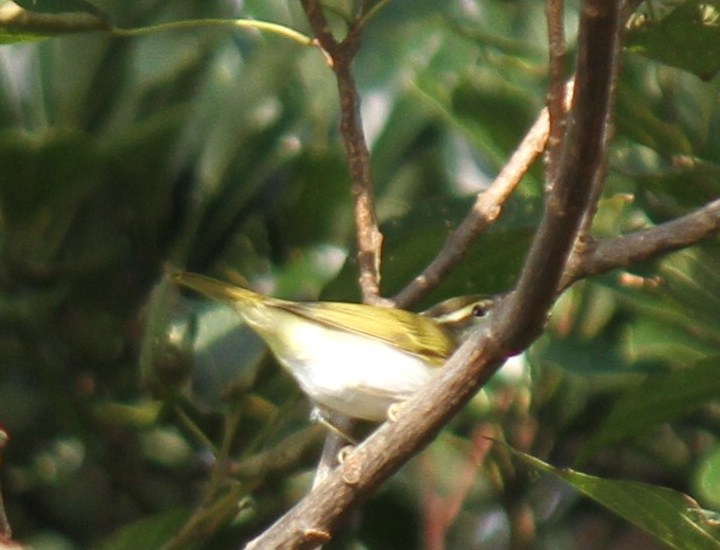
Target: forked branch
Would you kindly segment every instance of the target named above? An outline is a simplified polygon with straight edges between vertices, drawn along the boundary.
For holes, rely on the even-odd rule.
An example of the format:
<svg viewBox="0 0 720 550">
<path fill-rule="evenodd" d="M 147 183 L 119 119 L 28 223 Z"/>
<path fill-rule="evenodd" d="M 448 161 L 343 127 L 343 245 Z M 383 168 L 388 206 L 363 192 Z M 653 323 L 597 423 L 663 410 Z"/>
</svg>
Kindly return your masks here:
<svg viewBox="0 0 720 550">
<path fill-rule="evenodd" d="M 434 260 L 399 293 L 394 298 L 394 302 L 397 307 L 406 308 L 420 299 L 431 290 L 440 284 L 445 275 L 465 258 L 477 236 L 500 216 L 503 206 L 535 160 L 542 152 L 546 143 L 549 129 L 548 110 L 544 108 L 515 151 L 493 182 L 486 190 L 479 194 L 472 209 L 461 224 L 448 238 Z"/>
<path fill-rule="evenodd" d="M 664 254 L 690 246 L 720 232 L 720 199 L 711 202 L 689 214 L 653 227 L 635 232 L 621 237 L 598 240 L 589 240 L 571 256 L 561 283 L 561 289 L 565 289 L 579 279 L 604 273 L 657 257 Z"/>
<path fill-rule="evenodd" d="M 264 533 L 249 544 L 247 548 L 311 548 L 327 541 L 338 521 L 430 441 L 445 424 L 494 374 L 507 356 L 526 348 L 541 331 L 549 308 L 553 301 L 589 198 L 596 171 L 602 167 L 605 150 L 604 130 L 608 120 L 620 42 L 619 3 L 606 0 L 586 0 L 582 7 L 578 50 L 574 105 L 568 117 L 567 131 L 557 177 L 547 200 L 544 217 L 522 273 L 517 291 L 500 305 L 488 324 L 467 340 L 451 358 L 435 380 L 406 403 L 398 420 L 384 424 L 369 438 L 350 453 L 344 462 L 308 495 Z"/>
</svg>

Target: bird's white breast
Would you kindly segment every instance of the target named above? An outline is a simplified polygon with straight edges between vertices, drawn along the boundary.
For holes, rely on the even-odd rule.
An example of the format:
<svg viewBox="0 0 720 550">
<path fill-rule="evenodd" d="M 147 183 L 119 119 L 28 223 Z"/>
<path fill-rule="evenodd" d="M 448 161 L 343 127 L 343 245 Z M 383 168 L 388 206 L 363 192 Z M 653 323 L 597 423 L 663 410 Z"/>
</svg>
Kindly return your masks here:
<svg viewBox="0 0 720 550">
<path fill-rule="evenodd" d="M 429 380 L 436 368 L 413 354 L 407 353 L 386 343 L 368 337 L 330 328 L 321 324 L 311 323 L 292 314 L 283 312 L 275 321 L 283 324 L 282 339 L 267 334 L 263 335 L 280 362 L 291 372 L 305 392 L 318 404 L 346 415 L 380 422 L 387 418 L 388 408 L 394 403 L 407 399 Z"/>
</svg>

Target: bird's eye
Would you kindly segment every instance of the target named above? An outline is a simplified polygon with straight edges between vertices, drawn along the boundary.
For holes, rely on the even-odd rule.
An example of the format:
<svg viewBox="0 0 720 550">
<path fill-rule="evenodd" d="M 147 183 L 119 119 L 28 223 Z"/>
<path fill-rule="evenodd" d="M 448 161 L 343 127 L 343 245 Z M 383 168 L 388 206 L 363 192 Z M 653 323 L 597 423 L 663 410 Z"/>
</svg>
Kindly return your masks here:
<svg viewBox="0 0 720 550">
<path fill-rule="evenodd" d="M 483 317 L 487 314 L 489 310 L 489 306 L 487 304 L 479 303 L 472 307 L 471 313 L 473 317 Z"/>
</svg>

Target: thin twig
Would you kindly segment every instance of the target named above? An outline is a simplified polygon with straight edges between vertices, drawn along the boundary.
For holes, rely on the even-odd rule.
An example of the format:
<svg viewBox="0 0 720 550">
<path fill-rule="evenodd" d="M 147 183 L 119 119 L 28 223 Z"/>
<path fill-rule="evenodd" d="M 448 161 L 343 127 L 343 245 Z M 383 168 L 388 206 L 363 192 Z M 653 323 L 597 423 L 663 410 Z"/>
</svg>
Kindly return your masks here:
<svg viewBox="0 0 720 550">
<path fill-rule="evenodd" d="M 423 502 L 423 537 L 425 550 L 444 550 L 448 532 L 459 515 L 466 500 L 477 480 L 479 471 L 492 445 L 492 440 L 496 435 L 496 430 L 494 425 L 490 423 L 484 423 L 475 427 L 470 438 L 471 449 L 468 449 L 466 462 L 454 473 L 450 489 L 446 496 L 439 495 L 434 480 L 425 480 L 423 487 L 424 491 Z M 432 472 L 427 471 L 438 467 L 434 461 L 426 458 L 423 475 L 424 479 Z"/>
<path fill-rule="evenodd" d="M 416 302 L 439 284 L 447 273 L 462 261 L 479 233 L 494 222 L 500 215 L 504 204 L 515 189 L 534 161 L 543 150 L 548 136 L 548 109 L 543 109 L 509 160 L 489 187 L 478 196 L 471 210 L 461 224 L 448 238 L 440 251 L 432 262 L 401 291 L 392 299 L 397 307 L 406 308 Z"/>
<path fill-rule="evenodd" d="M 118 37 L 128 37 L 141 36 L 160 32 L 178 30 L 193 30 L 211 27 L 261 31 L 281 36 L 304 46 L 315 46 L 313 39 L 289 27 L 275 23 L 251 19 L 194 19 L 169 22 L 137 28 L 114 28 L 110 29 L 111 34 Z"/>
<path fill-rule="evenodd" d="M 358 247 L 359 281 L 364 301 L 379 304 L 380 288 L 380 264 L 383 237 L 378 225 L 374 203 L 374 193 L 370 165 L 370 157 L 363 131 L 360 115 L 360 101 L 350 68 L 351 59 L 343 57 L 334 60 L 340 96 L 341 112 L 341 122 L 340 126 L 347 152 L 352 184 L 351 189 L 355 204 L 355 215 Z M 351 31 L 344 44 L 354 36 Z M 357 47 L 357 43 L 352 43 L 353 50 Z M 359 36 L 354 39 L 359 42 Z"/>
<path fill-rule="evenodd" d="M 549 133 L 549 113 L 546 107 L 541 112 L 512 155 L 490 186 L 478 196 L 471 210 L 458 228 L 448 238 L 440 251 L 432 262 L 401 291 L 393 298 L 394 306 L 405 309 L 415 303 L 440 284 L 446 275 L 465 258 L 478 234 L 492 224 L 501 215 L 503 206 L 536 159 L 546 146 Z M 574 84 L 572 78 L 565 86 L 563 96 L 565 100 L 563 107 L 564 111 L 569 110 Z"/>
<path fill-rule="evenodd" d="M 214 446 L 180 407 L 176 407 L 176 412 L 186 426 L 199 437 L 206 447 L 213 450 L 215 458 L 208 483 L 204 489 L 201 501 L 181 530 L 176 534 L 163 546 L 163 550 L 173 550 L 179 548 L 186 548 L 191 541 L 201 540 L 212 533 L 215 525 L 231 517 L 236 513 L 238 496 L 242 494 L 242 488 L 238 485 L 229 492 L 234 496 L 231 500 L 223 497 L 222 492 L 226 486 L 229 452 L 240 422 L 242 409 L 238 407 L 226 415 L 221 446 L 218 450 Z"/>
<path fill-rule="evenodd" d="M 363 131 L 360 113 L 360 101 L 351 68 L 356 53 L 359 47 L 362 24 L 362 16 L 351 23 L 346 37 L 339 43 L 330 31 L 320 3 L 316 0 L 302 0 L 302 5 L 319 44 L 326 52 L 336 77 L 338 87 L 341 111 L 340 127 L 346 151 L 351 181 L 351 191 L 354 201 L 357 245 L 358 249 L 359 280 L 364 302 L 387 305 L 380 297 L 380 267 L 382 243 L 382 234 L 379 229 L 375 208 L 369 152 Z"/>
<path fill-rule="evenodd" d="M 380 0 L 365 13 L 361 17 L 358 22 L 359 29 L 364 29 L 376 15 L 390 3 L 390 0 Z"/>
<path fill-rule="evenodd" d="M 565 110 L 564 106 L 566 90 L 565 80 L 566 45 L 564 29 L 564 0 L 547 0 L 546 13 L 548 25 L 549 81 L 549 89 L 547 97 L 547 103 L 549 115 L 549 131 L 548 144 L 546 152 L 546 167 L 547 175 L 546 180 L 550 185 L 554 182 L 560 162 L 560 157 L 564 128 Z"/>
<path fill-rule="evenodd" d="M 583 4 L 578 45 L 577 74 L 575 104 L 568 120 L 568 137 L 565 141 L 563 159 L 554 191 L 547 201 L 545 215 L 523 271 L 517 292 L 502 302 L 488 322 L 467 340 L 451 358 L 434 380 L 407 402 L 397 420 L 385 423 L 368 439 L 348 454 L 341 467 L 329 474 L 326 480 L 265 532 L 249 544 L 246 548 L 309 548 L 317 545 L 319 537 L 327 540 L 337 522 L 365 496 L 375 489 L 411 457 L 430 442 L 447 421 L 489 380 L 509 354 L 529 345 L 542 328 L 587 203 L 595 171 L 602 163 L 604 140 L 602 130 L 607 119 L 612 80 L 613 58 L 619 54 L 614 37 L 619 30 L 618 5 L 607 0 L 586 0 Z M 541 263 L 539 244 L 549 245 Z M 561 231 L 568 231 L 570 235 L 557 235 Z"/>
<path fill-rule="evenodd" d="M 285 437 L 272 447 L 257 453 L 240 461 L 231 463 L 228 468 L 228 474 L 242 482 L 249 490 L 261 484 L 267 476 L 275 473 L 286 472 L 297 467 L 307 459 L 309 460 L 311 453 L 316 452 L 322 437 L 325 433 L 325 428 L 319 424 L 312 424 L 307 427 Z"/>
<path fill-rule="evenodd" d="M 0 489 L 0 540 L 9 541 L 12 539 L 12 531 L 10 523 L 7 516 L 2 495 L 2 491 Z M 0 427 L 0 467 L 2 465 L 4 449 L 7 443 L 9 438 L 6 432 Z"/>
<path fill-rule="evenodd" d="M 651 228 L 641 230 L 625 236 L 588 242 L 581 252 L 574 253 L 569 262 L 561 284 L 562 291 L 579 279 L 600 274 L 654 258 L 661 255 L 690 246 L 720 232 L 720 198 L 686 215 Z"/>
<path fill-rule="evenodd" d="M 339 43 L 335 39 L 330 29 L 328 22 L 323 13 L 321 4 L 315 0 L 301 0 L 302 5 L 309 23 L 315 35 L 317 42 L 328 54 L 332 58 L 336 56 L 339 48 Z"/>
</svg>

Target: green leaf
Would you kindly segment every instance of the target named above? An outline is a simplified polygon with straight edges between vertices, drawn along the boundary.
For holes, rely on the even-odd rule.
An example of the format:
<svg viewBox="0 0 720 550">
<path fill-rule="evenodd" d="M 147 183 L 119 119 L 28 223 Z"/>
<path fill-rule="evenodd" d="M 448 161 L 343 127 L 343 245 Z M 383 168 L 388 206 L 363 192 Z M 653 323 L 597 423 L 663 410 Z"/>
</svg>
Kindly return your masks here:
<svg viewBox="0 0 720 550">
<path fill-rule="evenodd" d="M 683 166 L 666 168 L 643 174 L 634 174 L 633 178 L 638 185 L 638 201 L 653 222 L 662 222 L 668 219 L 685 213 L 715 199 L 720 192 L 720 165 L 709 162 L 692 161 Z"/>
<path fill-rule="evenodd" d="M 39 40 L 53 36 L 99 30 L 110 30 L 106 15 L 102 11 L 83 0 L 44 2 L 35 2 L 31 0 L 26 0 L 13 3 L 7 2 L 0 6 L 0 44 Z"/>
<path fill-rule="evenodd" d="M 493 79 L 484 74 L 465 75 L 452 92 L 451 101 L 451 110 L 454 116 L 461 120 L 476 139 L 475 144 L 498 147 L 502 159 L 516 146 L 518 139 L 527 129 L 528 123 L 538 110 L 538 105 L 530 103 L 526 89 L 514 83 L 511 85 L 497 77 Z"/>
<path fill-rule="evenodd" d="M 720 550 L 720 539 L 709 530 L 713 524 L 711 512 L 701 509 L 696 501 L 687 495 L 667 488 L 633 481 L 615 480 L 592 476 L 566 468 L 556 468 L 530 455 L 513 450 L 514 454 L 531 467 L 556 476 L 566 481 L 581 493 L 642 529 L 653 535 L 671 547 L 680 550 Z"/>
<path fill-rule="evenodd" d="M 115 402 L 102 402 L 95 405 L 94 410 L 95 416 L 100 420 L 104 422 L 127 426 L 146 427 L 153 425 L 157 420 L 164 404 L 160 401 L 150 400 L 146 400 L 134 404 L 130 404 Z"/>
<path fill-rule="evenodd" d="M 65 13 L 87 13 L 104 18 L 103 12 L 91 3 L 86 0 L 13 0 L 14 3 L 31 12 L 56 14 Z"/>
<path fill-rule="evenodd" d="M 720 509 L 720 445 L 716 444 L 701 460 L 696 469 L 694 477 L 694 484 L 696 488 L 698 496 L 711 505 Z"/>
<path fill-rule="evenodd" d="M 266 352 L 266 345 L 253 331 L 243 324 L 233 309 L 223 304 L 203 301 L 196 315 L 197 329 L 194 344 L 194 367 L 192 375 L 192 394 L 197 402 L 212 410 L 225 410 L 234 397 L 245 394 L 254 382 Z"/>
<path fill-rule="evenodd" d="M 44 266 L 57 255 L 77 215 L 94 190 L 99 187 L 97 149 L 90 135 L 77 131 L 48 131 L 31 135 L 18 131 L 0 132 L 0 173 L 5 175 L 0 181 L 0 205 L 7 237 L 6 259 L 14 264 L 26 266 Z"/>
<path fill-rule="evenodd" d="M 634 140 L 662 154 L 677 154 L 692 155 L 692 145 L 683 128 L 668 122 L 659 116 L 656 108 L 638 95 L 635 88 L 627 88 L 621 85 L 618 90 L 617 105 L 617 122 L 619 131 Z"/>
<path fill-rule="evenodd" d="M 627 45 L 631 50 L 666 64 L 674 66 L 696 74 L 700 78 L 707 81 L 711 80 L 720 70 L 720 10 L 716 2 L 692 0 L 682 3 L 663 17 L 659 17 L 652 13 L 637 15 L 631 24 L 631 30 L 628 34 Z"/>
<path fill-rule="evenodd" d="M 479 236 L 470 248 L 465 259 L 443 279 L 442 285 L 419 306 L 426 307 L 452 296 L 480 293 L 491 293 L 507 290 L 515 280 L 533 233 L 538 216 L 535 206 L 530 200 L 510 200 L 506 206 L 501 220 Z M 416 202 L 411 211 L 382 225 L 381 229 L 384 235 L 383 252 L 383 291 L 387 296 L 397 292 L 424 269 L 435 256 L 448 238 L 453 225 L 459 224 L 473 203 L 467 199 L 450 199 L 433 197 Z M 356 289 L 357 270 L 352 253 L 340 274 L 324 291 L 322 298 L 337 300 L 357 300 Z"/>
<path fill-rule="evenodd" d="M 683 368 L 705 358 L 720 354 L 720 266 L 717 246 L 710 241 L 699 246 L 677 252 L 662 259 L 658 267 L 656 261 L 646 266 L 637 266 L 636 272 L 660 277 L 661 284 L 656 288 L 641 292 L 615 284 L 615 288 L 623 305 L 639 313 L 638 320 L 631 325 L 625 334 L 626 354 L 635 360 L 661 361 L 665 364 Z"/>
<path fill-rule="evenodd" d="M 589 441 L 580 454 L 578 461 L 582 463 L 600 448 L 641 433 L 645 433 L 650 428 L 683 416 L 712 400 L 720 397 L 720 357 L 713 357 L 699 362 L 693 366 L 658 375 L 649 374 L 643 383 L 627 392 L 615 406 L 593 439 Z"/>
<path fill-rule="evenodd" d="M 185 525 L 190 511 L 186 508 L 174 508 L 166 512 L 131 523 L 120 529 L 110 538 L 98 546 L 96 550 L 134 550 L 140 548 L 160 548 Z"/>
</svg>

